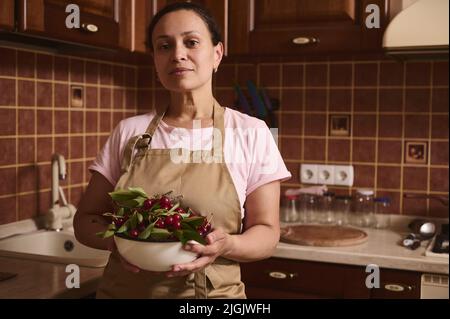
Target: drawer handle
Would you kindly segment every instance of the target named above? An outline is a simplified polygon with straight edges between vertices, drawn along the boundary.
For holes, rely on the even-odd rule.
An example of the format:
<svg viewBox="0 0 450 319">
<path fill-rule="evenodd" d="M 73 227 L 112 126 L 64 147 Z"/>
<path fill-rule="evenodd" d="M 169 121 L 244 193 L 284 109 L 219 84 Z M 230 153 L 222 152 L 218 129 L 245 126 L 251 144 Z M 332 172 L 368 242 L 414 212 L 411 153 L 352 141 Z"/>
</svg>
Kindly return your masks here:
<svg viewBox="0 0 450 319">
<path fill-rule="evenodd" d="M 395 284 L 391 283 L 393 284 L 386 284 L 384 287 L 386 290 L 394 292 L 404 292 L 405 290 L 410 291 L 414 290 L 413 289 L 412 286 L 407 285 Z"/>
<path fill-rule="evenodd" d="M 299 45 L 305 45 L 309 44 L 318 43 L 320 42 L 318 38 L 310 37 L 297 37 L 292 40 L 293 43 Z"/>
<path fill-rule="evenodd" d="M 271 271 L 273 272 L 269 272 L 269 276 L 272 278 L 279 279 L 291 279 L 298 276 L 298 274 L 294 273 L 288 273 L 276 271 Z"/>
<path fill-rule="evenodd" d="M 98 27 L 94 24 L 84 24 L 84 22 L 81 26 L 82 29 L 89 32 L 94 33 L 98 32 Z"/>
</svg>

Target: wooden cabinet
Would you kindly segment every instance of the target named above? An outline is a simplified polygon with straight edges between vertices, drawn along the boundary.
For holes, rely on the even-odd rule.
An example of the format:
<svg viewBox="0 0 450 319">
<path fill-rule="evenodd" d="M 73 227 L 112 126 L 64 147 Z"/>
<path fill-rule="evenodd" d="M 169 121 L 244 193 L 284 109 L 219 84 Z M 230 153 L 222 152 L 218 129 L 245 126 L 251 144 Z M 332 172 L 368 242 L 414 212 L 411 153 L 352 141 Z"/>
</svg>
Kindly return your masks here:
<svg viewBox="0 0 450 319">
<path fill-rule="evenodd" d="M 382 35 L 387 21 L 386 1 L 382 0 L 268 0 L 261 1 L 248 0 L 229 0 L 229 51 L 231 55 L 246 55 L 250 54 L 265 55 L 294 55 L 314 53 L 355 52 L 381 50 Z M 377 5 L 380 21 L 380 28 L 367 28 L 366 19 L 372 12 L 373 5 Z"/>
<path fill-rule="evenodd" d="M 6 30 L 10 31 L 14 29 L 14 0 L 3 0 L 1 1 L 0 2 L 0 30 Z"/>
<path fill-rule="evenodd" d="M 246 286 L 246 291 L 248 299 L 262 299 L 266 298 L 279 299 L 330 298 L 344 298 L 348 299 L 355 298 L 402 298 L 415 299 L 420 297 L 420 273 L 388 269 L 380 269 L 380 288 L 367 289 L 366 284 L 366 279 L 369 274 L 365 272 L 365 267 L 339 264 L 304 261 L 276 258 L 271 258 L 266 260 L 250 263 L 241 263 L 242 279 Z"/>
</svg>

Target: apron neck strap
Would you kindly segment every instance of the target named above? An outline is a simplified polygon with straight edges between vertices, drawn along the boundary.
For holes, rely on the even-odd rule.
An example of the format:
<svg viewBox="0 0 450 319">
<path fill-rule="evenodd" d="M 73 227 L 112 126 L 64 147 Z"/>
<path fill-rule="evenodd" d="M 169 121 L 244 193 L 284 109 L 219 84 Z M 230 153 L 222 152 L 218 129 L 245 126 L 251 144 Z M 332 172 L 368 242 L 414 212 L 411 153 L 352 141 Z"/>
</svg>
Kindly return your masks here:
<svg viewBox="0 0 450 319">
<path fill-rule="evenodd" d="M 221 134 L 221 140 L 220 142 L 223 148 L 224 140 L 224 108 L 220 106 L 220 105 L 214 98 L 213 111 L 213 128 L 218 130 Z M 159 125 L 166 112 L 168 108 L 167 106 L 162 113 L 157 113 L 153 118 L 146 130 L 146 133 L 150 136 L 150 140 L 153 137 L 154 133 Z M 213 144 L 214 142 L 215 134 L 213 134 Z"/>
</svg>

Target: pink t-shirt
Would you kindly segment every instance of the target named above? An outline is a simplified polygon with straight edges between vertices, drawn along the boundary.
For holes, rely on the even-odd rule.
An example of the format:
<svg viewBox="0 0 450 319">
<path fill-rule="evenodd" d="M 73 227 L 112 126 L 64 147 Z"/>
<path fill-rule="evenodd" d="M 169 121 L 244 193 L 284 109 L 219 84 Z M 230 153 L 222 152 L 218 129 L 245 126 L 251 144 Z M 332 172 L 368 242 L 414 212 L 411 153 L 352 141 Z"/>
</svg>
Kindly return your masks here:
<svg viewBox="0 0 450 319">
<path fill-rule="evenodd" d="M 225 133 L 224 150 L 224 159 L 233 181 L 240 201 L 242 218 L 244 214 L 244 204 L 247 196 L 259 187 L 270 182 L 278 180 L 283 181 L 289 179 L 291 175 L 284 163 L 271 131 L 263 121 L 231 109 L 225 107 L 224 118 Z M 129 139 L 145 132 L 156 112 L 152 111 L 145 114 L 132 117 L 120 121 L 97 156 L 93 163 L 89 166 L 89 170 L 96 171 L 103 175 L 112 185 L 116 185 L 121 175 L 121 165 L 124 149 Z M 161 121 L 151 141 L 151 149 L 163 149 L 184 148 L 190 150 L 212 150 L 213 127 L 199 128 L 187 129 L 175 128 Z"/>
</svg>

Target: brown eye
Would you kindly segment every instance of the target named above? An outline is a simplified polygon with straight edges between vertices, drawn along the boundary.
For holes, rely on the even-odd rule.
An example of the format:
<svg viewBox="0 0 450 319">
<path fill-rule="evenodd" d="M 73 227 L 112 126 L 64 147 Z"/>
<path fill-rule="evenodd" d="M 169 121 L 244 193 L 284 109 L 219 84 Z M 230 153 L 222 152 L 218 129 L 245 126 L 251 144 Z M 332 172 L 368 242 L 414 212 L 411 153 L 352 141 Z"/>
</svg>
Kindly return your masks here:
<svg viewBox="0 0 450 319">
<path fill-rule="evenodd" d="M 187 42 L 187 46 L 190 47 L 195 47 L 200 43 L 196 40 L 188 40 Z"/>
</svg>

